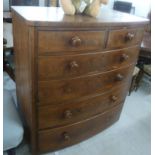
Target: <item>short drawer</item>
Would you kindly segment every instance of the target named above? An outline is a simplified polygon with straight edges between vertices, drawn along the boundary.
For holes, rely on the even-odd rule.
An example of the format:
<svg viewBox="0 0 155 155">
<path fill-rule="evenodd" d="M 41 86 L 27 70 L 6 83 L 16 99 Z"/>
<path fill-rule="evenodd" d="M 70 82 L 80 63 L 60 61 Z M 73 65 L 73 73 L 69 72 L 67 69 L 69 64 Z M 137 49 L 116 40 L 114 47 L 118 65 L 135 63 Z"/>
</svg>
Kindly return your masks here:
<svg viewBox="0 0 155 155">
<path fill-rule="evenodd" d="M 122 104 L 106 112 L 92 118 L 78 123 L 63 127 L 40 131 L 38 134 L 38 144 L 39 152 L 53 151 L 59 149 L 75 144 L 83 140 L 91 137 L 100 132 L 118 120 L 119 118 L 122 107 Z"/>
<path fill-rule="evenodd" d="M 130 65 L 129 67 L 126 67 L 119 69 L 103 73 L 93 75 L 79 78 L 63 80 L 57 80 L 43 81 L 39 81 L 38 86 L 38 92 L 39 104 L 41 105 L 52 104 L 56 104 L 70 100 L 73 100 L 81 98 L 90 96 L 94 94 L 102 93 L 107 91 L 115 86 L 117 86 L 125 82 L 126 83 L 127 82 L 128 83 L 131 78 L 133 70 L 134 65 Z"/>
<path fill-rule="evenodd" d="M 128 91 L 128 85 L 121 85 L 121 86 L 113 88 L 112 90 L 105 93 L 101 95 L 98 95 L 96 96 L 83 101 L 72 101 L 74 102 L 68 104 L 64 104 L 60 106 L 42 106 L 38 108 L 38 123 L 39 129 L 43 129 L 45 128 L 62 126 L 70 124 L 81 121 L 88 118 L 98 114 L 102 113 L 111 108 L 121 103 L 125 100 L 126 95 Z"/>
<path fill-rule="evenodd" d="M 104 72 L 119 68 L 133 63 L 136 62 L 139 51 L 139 47 L 133 47 L 135 48 L 131 48 L 119 50 L 114 50 L 106 52 L 97 53 L 91 54 L 70 55 L 52 56 L 40 56 L 38 59 L 38 76 L 39 80 L 44 80 L 61 79 L 75 77 L 80 76 L 87 75 L 100 72 Z"/>
<path fill-rule="evenodd" d="M 86 51 L 93 51 L 106 48 L 105 47 L 105 32 L 103 31 L 38 31 L 38 48 L 39 54 L 49 53 L 62 52 L 67 52 Z"/>
<path fill-rule="evenodd" d="M 126 47 L 133 45 L 140 45 L 141 41 L 142 41 L 143 33 L 143 29 L 123 29 L 119 30 L 113 30 L 109 32 L 109 35 L 107 45 L 106 47 L 112 49 Z"/>
</svg>

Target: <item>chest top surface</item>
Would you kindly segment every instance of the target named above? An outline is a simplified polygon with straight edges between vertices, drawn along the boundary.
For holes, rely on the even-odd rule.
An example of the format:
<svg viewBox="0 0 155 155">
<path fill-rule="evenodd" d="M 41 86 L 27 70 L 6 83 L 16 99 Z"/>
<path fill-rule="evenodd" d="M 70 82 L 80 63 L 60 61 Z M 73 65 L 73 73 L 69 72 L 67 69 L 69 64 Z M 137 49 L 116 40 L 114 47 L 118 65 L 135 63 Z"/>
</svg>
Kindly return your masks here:
<svg viewBox="0 0 155 155">
<path fill-rule="evenodd" d="M 131 14 L 123 13 L 109 9 L 101 9 L 101 10 L 98 16 L 95 18 L 83 15 L 75 15 L 73 16 L 67 15 L 66 16 L 61 8 L 51 7 L 40 7 L 20 6 L 12 6 L 13 13 L 14 12 L 15 12 L 19 15 L 26 20 L 27 24 L 33 26 L 59 26 L 60 24 L 66 26 L 72 25 L 73 26 L 77 25 L 75 26 L 91 25 L 92 27 L 95 26 L 114 26 L 133 25 L 140 25 L 144 24 L 144 25 L 148 23 L 148 19 L 143 18 L 132 15 Z"/>
</svg>

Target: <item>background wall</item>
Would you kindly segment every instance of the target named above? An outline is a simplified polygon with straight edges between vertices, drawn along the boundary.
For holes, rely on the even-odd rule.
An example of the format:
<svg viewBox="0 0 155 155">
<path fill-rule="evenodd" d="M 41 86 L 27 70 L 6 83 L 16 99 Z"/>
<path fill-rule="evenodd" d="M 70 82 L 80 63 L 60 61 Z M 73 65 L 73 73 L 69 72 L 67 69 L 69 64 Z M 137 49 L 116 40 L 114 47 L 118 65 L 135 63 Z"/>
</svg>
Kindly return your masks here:
<svg viewBox="0 0 155 155">
<path fill-rule="evenodd" d="M 3 10 L 5 11 L 9 11 L 9 0 L 3 0 Z"/>
<path fill-rule="evenodd" d="M 39 5 L 41 6 L 45 6 L 45 0 L 39 0 Z"/>
<path fill-rule="evenodd" d="M 135 15 L 143 17 L 147 17 L 148 14 L 151 9 L 151 0 L 118 0 L 121 1 L 130 2 L 133 4 L 131 5 L 135 7 Z M 112 8 L 113 8 L 113 5 L 115 0 L 109 0 L 109 2 L 107 6 L 105 7 Z"/>
</svg>

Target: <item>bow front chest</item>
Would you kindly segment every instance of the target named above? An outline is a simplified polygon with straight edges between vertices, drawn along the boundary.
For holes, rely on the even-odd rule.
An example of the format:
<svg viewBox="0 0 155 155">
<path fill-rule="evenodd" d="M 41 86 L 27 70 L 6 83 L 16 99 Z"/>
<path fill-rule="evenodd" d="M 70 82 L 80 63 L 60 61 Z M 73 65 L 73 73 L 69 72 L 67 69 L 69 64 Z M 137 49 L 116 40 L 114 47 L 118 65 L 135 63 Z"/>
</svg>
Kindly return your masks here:
<svg viewBox="0 0 155 155">
<path fill-rule="evenodd" d="M 33 154 L 57 150 L 80 142 L 100 132 L 118 120 L 129 88 L 134 67 L 136 63 L 139 51 L 139 48 L 143 35 L 144 28 L 148 21 L 144 19 L 130 15 L 111 10 L 104 10 L 95 18 L 79 15 L 71 16 L 64 15 L 62 8 L 38 7 L 12 7 L 14 44 L 15 56 L 15 70 L 18 102 L 25 121 L 26 132 L 30 139 Z"/>
</svg>

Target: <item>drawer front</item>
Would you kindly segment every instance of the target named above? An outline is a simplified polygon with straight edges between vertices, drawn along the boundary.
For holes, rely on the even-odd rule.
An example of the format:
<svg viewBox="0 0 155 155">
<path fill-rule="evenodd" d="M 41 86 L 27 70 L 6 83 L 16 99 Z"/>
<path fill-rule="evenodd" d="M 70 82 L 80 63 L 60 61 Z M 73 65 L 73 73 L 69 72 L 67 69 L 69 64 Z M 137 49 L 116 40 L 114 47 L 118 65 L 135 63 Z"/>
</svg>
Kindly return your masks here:
<svg viewBox="0 0 155 155">
<path fill-rule="evenodd" d="M 46 104 L 56 104 L 70 100 L 77 99 L 90 96 L 94 94 L 102 93 L 109 90 L 110 89 L 115 86 L 117 86 L 123 83 L 124 82 L 128 82 L 130 81 L 133 70 L 134 65 L 130 65 L 129 67 L 125 67 L 120 69 L 104 73 L 102 73 L 85 77 L 73 79 L 61 80 L 41 81 L 39 81 L 38 88 L 38 92 L 39 104 L 45 105 Z"/>
<path fill-rule="evenodd" d="M 120 113 L 122 108 L 122 104 L 121 104 L 116 107 L 106 112 L 92 118 L 88 120 L 82 121 L 82 122 L 67 126 L 59 128 L 57 128 L 49 130 L 40 131 L 38 134 L 38 143 L 39 151 L 41 152 L 52 151 L 66 147 L 77 143 L 94 135 L 100 132 L 107 127 L 112 124 L 119 119 Z"/>
<path fill-rule="evenodd" d="M 129 46 L 134 45 L 140 45 L 141 41 L 142 41 L 143 33 L 143 29 L 126 29 L 122 30 L 123 29 L 119 30 L 113 30 L 109 32 L 108 42 L 107 43 L 107 48 L 113 49 L 116 48 L 120 48 Z"/>
<path fill-rule="evenodd" d="M 128 91 L 128 85 L 121 85 L 123 86 L 116 87 L 110 91 L 92 98 L 79 102 L 77 102 L 73 101 L 72 103 L 59 106 L 54 106 L 56 107 L 50 106 L 43 106 L 39 107 L 38 112 L 38 121 L 39 129 L 43 129 L 45 128 L 62 126 L 70 124 L 81 121 L 98 114 L 102 113 L 111 108 L 123 102 L 125 98 Z"/>
<path fill-rule="evenodd" d="M 39 54 L 50 53 L 60 52 L 83 51 L 93 50 L 104 49 L 105 47 L 105 32 L 103 31 L 39 31 L 38 34 L 38 46 Z"/>
<path fill-rule="evenodd" d="M 135 48 L 130 48 L 121 50 L 117 50 L 99 53 L 91 54 L 72 55 L 54 56 L 40 56 L 38 60 L 38 74 L 39 80 L 59 79 L 75 77 L 85 75 L 87 75 L 100 72 L 104 72 L 119 68 L 127 65 L 136 62 L 139 51 L 139 47 L 133 47 Z"/>
</svg>

